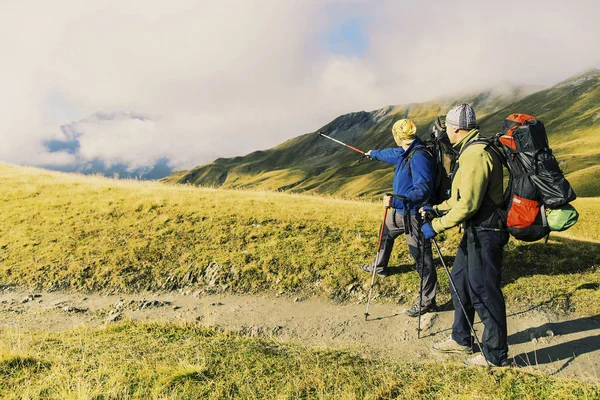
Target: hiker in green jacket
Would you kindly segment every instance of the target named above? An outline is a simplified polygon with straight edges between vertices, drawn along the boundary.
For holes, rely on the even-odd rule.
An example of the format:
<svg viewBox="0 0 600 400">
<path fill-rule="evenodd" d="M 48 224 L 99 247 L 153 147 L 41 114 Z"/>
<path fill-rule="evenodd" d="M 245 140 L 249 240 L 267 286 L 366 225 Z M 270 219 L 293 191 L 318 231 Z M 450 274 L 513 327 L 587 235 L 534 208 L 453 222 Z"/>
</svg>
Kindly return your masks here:
<svg viewBox="0 0 600 400">
<path fill-rule="evenodd" d="M 473 350 L 469 322 L 461 309 L 457 294 L 462 300 L 469 319 L 472 325 L 476 310 L 484 326 L 482 341 L 483 353 L 465 360 L 464 364 L 486 366 L 488 362 L 496 367 L 506 364 L 508 351 L 505 301 L 500 286 L 503 251 L 508 239 L 508 233 L 503 227 L 502 219 L 499 213 L 503 200 L 503 164 L 497 154 L 486 148 L 487 143 L 478 141 L 479 133 L 474 110 L 468 104 L 460 104 L 449 111 L 446 117 L 447 134 L 455 149 L 460 152 L 452 184 L 451 197 L 445 202 L 432 209 L 438 217 L 424 224 L 422 229 L 427 239 L 462 223 L 464 230 L 452 270 L 457 292 L 451 291 L 455 310 L 452 334 L 446 341 L 434 344 L 433 348 L 441 352 L 471 354 Z"/>
</svg>

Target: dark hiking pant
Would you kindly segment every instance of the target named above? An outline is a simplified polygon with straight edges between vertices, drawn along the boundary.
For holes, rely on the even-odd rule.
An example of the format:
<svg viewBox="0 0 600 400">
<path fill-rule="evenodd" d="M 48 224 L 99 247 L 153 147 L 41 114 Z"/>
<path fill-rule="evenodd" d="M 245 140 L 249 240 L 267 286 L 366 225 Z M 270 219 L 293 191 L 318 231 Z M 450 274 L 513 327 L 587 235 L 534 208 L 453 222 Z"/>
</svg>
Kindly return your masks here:
<svg viewBox="0 0 600 400">
<path fill-rule="evenodd" d="M 421 230 L 422 220 L 421 215 L 410 215 L 405 225 L 405 216 L 397 211 L 393 210 L 388 213 L 385 223 L 381 247 L 377 258 L 373 261 L 371 265 L 378 261 L 376 268 L 377 271 L 387 268 L 395 240 L 400 235 L 405 233 L 409 250 L 416 263 L 416 268 L 423 281 L 422 305 L 428 305 L 435 300 L 437 281 L 437 275 L 433 263 L 431 241 L 424 238 Z M 423 247 L 424 249 L 424 262 L 423 259 Z"/>
<path fill-rule="evenodd" d="M 500 365 L 507 357 L 508 352 L 507 335 L 506 310 L 504 298 L 500 287 L 501 275 L 501 268 L 504 246 L 508 240 L 508 233 L 491 230 L 484 230 L 473 228 L 467 228 L 460 243 L 451 274 L 455 283 L 457 292 L 461 299 L 470 322 L 473 324 L 474 315 L 476 310 L 484 326 L 482 339 L 483 353 L 492 364 Z M 455 310 L 454 321 L 452 329 L 452 338 L 461 345 L 471 346 L 472 337 L 469 326 L 455 293 L 451 290 Z"/>
</svg>

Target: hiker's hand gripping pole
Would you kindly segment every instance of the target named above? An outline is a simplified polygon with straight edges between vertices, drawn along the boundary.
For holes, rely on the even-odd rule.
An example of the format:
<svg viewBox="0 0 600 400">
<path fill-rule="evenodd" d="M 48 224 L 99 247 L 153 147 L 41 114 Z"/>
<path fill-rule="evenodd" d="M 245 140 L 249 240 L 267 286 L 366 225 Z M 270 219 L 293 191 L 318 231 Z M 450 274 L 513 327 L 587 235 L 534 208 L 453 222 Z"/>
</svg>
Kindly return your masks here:
<svg viewBox="0 0 600 400">
<path fill-rule="evenodd" d="M 357 148 L 342 142 L 327 135 L 321 132 L 318 132 L 320 136 L 321 136 L 332 141 L 348 148 L 349 149 L 359 153 L 365 157 L 370 157 L 367 153 Z"/>
</svg>

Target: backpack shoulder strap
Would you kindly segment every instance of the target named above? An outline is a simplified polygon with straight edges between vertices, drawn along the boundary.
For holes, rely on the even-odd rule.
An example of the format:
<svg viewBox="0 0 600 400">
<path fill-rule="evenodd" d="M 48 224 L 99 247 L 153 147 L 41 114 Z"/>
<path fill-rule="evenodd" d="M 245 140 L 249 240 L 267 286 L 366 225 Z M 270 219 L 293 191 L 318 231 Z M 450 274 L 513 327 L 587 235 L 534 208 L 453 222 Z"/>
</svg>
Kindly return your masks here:
<svg viewBox="0 0 600 400">
<path fill-rule="evenodd" d="M 495 154 L 504 166 L 506 166 L 506 159 L 499 148 L 496 145 L 496 138 L 479 138 L 465 144 L 465 146 L 460 150 L 459 157 L 469 147 L 474 144 L 484 144 L 486 145 L 484 149 L 490 153 Z"/>
<path fill-rule="evenodd" d="M 466 144 L 460 151 L 459 156 L 470 146 L 474 144 L 483 144 L 487 145 L 483 148 L 491 154 L 495 154 L 501 162 L 504 167 L 508 167 L 506 157 L 500 149 L 496 145 L 498 139 L 494 137 L 495 138 L 479 138 L 472 141 Z M 510 168 L 509 171 L 509 179 L 508 186 L 504 194 L 503 204 L 506 206 L 508 203 L 508 199 L 509 193 L 512 183 L 513 176 L 510 173 Z M 486 190 L 486 193 L 484 199 L 489 205 L 493 204 Z M 458 159 L 453 170 L 453 178 L 458 168 Z"/>
<path fill-rule="evenodd" d="M 489 139 L 482 138 L 478 138 L 478 139 L 473 140 L 466 143 L 460 151 L 459 156 L 463 154 L 466 150 L 469 147 L 475 144 L 485 144 L 486 146 L 486 151 L 491 142 Z"/>
<path fill-rule="evenodd" d="M 408 165 L 409 176 L 412 176 L 412 173 L 411 162 L 417 150 L 421 150 L 428 154 L 432 159 L 436 159 L 432 153 L 429 149 L 425 144 L 421 144 L 416 146 L 412 149 L 411 150 L 406 157 L 406 161 Z"/>
<path fill-rule="evenodd" d="M 425 144 L 422 144 L 415 146 L 409 153 L 407 157 L 407 158 L 412 159 L 414 156 L 416 152 L 416 150 L 422 150 L 432 157 L 433 157 L 433 155 L 429 149 Z"/>
<path fill-rule="evenodd" d="M 459 167 L 459 157 L 463 154 L 466 149 L 472 145 L 477 144 L 485 144 L 485 150 L 491 154 L 495 154 L 504 166 L 507 166 L 506 158 L 495 144 L 496 142 L 496 138 L 479 138 L 466 143 L 463 147 L 459 153 L 453 168 L 452 171 L 452 177 L 454 177 Z"/>
</svg>

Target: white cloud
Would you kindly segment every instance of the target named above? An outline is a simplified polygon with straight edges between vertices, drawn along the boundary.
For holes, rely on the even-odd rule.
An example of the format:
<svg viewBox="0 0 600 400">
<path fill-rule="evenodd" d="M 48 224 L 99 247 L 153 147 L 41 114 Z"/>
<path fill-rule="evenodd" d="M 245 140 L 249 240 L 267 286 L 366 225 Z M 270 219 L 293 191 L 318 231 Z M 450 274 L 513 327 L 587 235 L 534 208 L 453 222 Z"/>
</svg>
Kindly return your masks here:
<svg viewBox="0 0 600 400">
<path fill-rule="evenodd" d="M 61 137 L 59 125 L 103 109 L 133 110 L 153 116 L 152 120 L 123 119 L 81 124 L 80 158 L 101 158 L 109 163 L 124 162 L 136 167 L 166 156 L 179 167 L 191 167 L 217 157 L 239 155 L 276 145 L 291 137 L 314 130 L 341 113 L 427 99 L 442 94 L 504 82 L 550 84 L 590 66 L 600 65 L 600 56 L 595 50 L 595 38 L 600 37 L 600 27 L 594 19 L 600 13 L 600 3 L 585 0 L 565 6 L 561 1 L 509 1 L 496 4 L 472 0 L 415 2 L 399 1 L 324 1 L 313 0 L 213 1 L 177 0 L 168 1 L 25 1 L 0 4 L 0 44 L 3 54 L 0 136 L 4 145 L 0 149 L 0 161 L 27 164 L 66 164 L 73 156 L 63 153 L 47 154 L 42 141 Z M 368 45 L 363 57 L 328 53 L 321 36 L 335 18 L 344 18 L 344 14 L 361 16 Z M 335 14 L 326 8 L 335 2 Z"/>
</svg>

